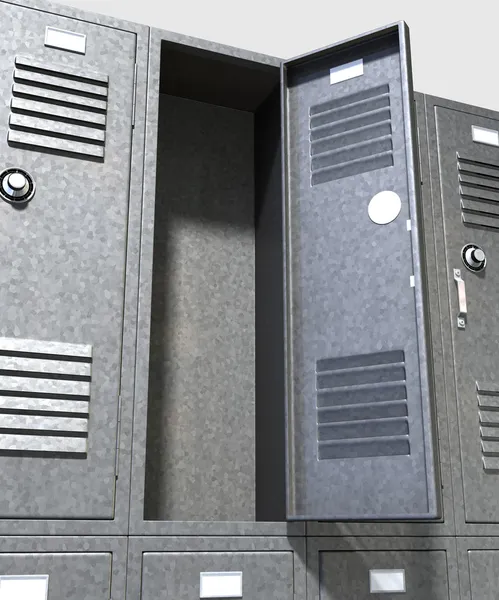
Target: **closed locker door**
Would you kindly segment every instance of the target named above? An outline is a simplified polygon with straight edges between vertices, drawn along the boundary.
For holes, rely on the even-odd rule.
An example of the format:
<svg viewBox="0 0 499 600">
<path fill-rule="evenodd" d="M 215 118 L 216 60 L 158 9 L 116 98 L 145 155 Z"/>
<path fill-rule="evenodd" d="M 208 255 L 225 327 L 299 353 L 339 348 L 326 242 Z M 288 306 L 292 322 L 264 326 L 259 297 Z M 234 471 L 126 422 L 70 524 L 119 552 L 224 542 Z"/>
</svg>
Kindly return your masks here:
<svg viewBox="0 0 499 600">
<path fill-rule="evenodd" d="M 471 550 L 467 552 L 471 595 L 471 600 L 496 600 L 499 583 L 499 550 Z"/>
<path fill-rule="evenodd" d="M 176 553 L 147 552 L 143 554 L 142 569 L 142 588 L 140 600 L 189 600 L 231 598 L 240 598 L 244 600 L 292 600 L 294 587 L 293 578 L 293 552 L 190 552 Z"/>
<path fill-rule="evenodd" d="M 446 552 L 442 550 L 420 551 L 397 550 L 393 551 L 379 551 L 372 550 L 353 552 L 319 552 L 320 577 L 319 586 L 321 600 L 368 600 L 374 597 L 393 600 L 401 595 L 408 600 L 448 600 L 449 596 L 448 570 Z"/>
<path fill-rule="evenodd" d="M 0 518 L 107 519 L 114 517 L 115 455 L 119 403 L 134 78 L 136 35 L 2 2 L 0 10 L 3 31 L 0 46 L 0 74 L 2 101 L 0 108 L 1 197 L 0 202 L 0 450 Z"/>
<path fill-rule="evenodd" d="M 499 289 L 499 121 L 441 107 L 436 107 L 436 120 L 438 151 L 446 251 L 447 282 L 450 299 L 450 319 L 453 349 L 466 521 L 476 523 L 499 522 L 499 507 L 497 500 L 499 485 L 499 325 L 496 317 Z"/>
<path fill-rule="evenodd" d="M 420 224 L 416 175 L 408 33 L 403 23 L 283 64 L 283 75 L 286 172 L 286 240 L 288 411 L 288 517 L 324 520 L 436 518 L 439 511 L 435 479 L 425 316 L 424 268 L 420 250 Z"/>
<path fill-rule="evenodd" d="M 64 599 L 79 600 L 109 600 L 111 593 L 112 553 L 53 553 L 10 553 L 0 554 L 0 598 L 10 600 L 60 600 Z"/>
</svg>

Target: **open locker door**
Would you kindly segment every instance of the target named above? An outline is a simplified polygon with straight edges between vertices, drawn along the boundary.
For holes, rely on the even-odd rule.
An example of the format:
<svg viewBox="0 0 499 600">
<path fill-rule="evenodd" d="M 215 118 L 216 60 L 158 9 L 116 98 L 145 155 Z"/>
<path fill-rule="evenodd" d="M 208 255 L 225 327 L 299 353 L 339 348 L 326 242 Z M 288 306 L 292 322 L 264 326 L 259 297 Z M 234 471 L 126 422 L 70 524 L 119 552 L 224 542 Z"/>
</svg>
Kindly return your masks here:
<svg viewBox="0 0 499 600">
<path fill-rule="evenodd" d="M 436 483 L 434 419 L 432 406 L 421 225 L 415 124 L 407 26 L 399 23 L 283 63 L 283 120 L 285 168 L 287 389 L 288 475 L 288 518 L 319 520 L 409 520 L 438 518 L 440 510 Z"/>
</svg>

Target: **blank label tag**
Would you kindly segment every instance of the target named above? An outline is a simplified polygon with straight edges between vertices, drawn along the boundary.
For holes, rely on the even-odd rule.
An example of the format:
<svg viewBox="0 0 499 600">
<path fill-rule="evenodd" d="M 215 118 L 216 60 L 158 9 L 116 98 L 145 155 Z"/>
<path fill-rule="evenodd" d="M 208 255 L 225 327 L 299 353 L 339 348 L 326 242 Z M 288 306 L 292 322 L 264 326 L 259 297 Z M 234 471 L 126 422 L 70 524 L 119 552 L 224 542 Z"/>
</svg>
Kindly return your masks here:
<svg viewBox="0 0 499 600">
<path fill-rule="evenodd" d="M 49 575 L 43 575 L 27 576 L 4 576 L 0 577 L 0 600 L 47 600 L 48 594 L 48 589 Z"/>
<path fill-rule="evenodd" d="M 472 126 L 472 133 L 473 141 L 479 143 L 496 146 L 499 147 L 499 131 L 484 128 L 475 126 Z"/>
<path fill-rule="evenodd" d="M 355 61 L 349 62 L 334 68 L 330 69 L 330 85 L 334 84 L 356 77 L 364 75 L 363 66 L 363 58 Z"/>
<path fill-rule="evenodd" d="M 52 27 L 46 27 L 45 46 L 66 50 L 82 54 L 86 54 L 86 35 L 74 32 L 59 29 Z"/>
<path fill-rule="evenodd" d="M 406 589 L 405 584 L 405 571 L 402 569 L 396 569 L 392 570 L 384 569 L 374 570 L 370 570 L 370 592 L 373 593 L 395 593 L 393 592 L 405 593 Z"/>
<path fill-rule="evenodd" d="M 200 599 L 211 598 L 242 598 L 242 572 L 205 572 L 200 574 Z"/>
</svg>

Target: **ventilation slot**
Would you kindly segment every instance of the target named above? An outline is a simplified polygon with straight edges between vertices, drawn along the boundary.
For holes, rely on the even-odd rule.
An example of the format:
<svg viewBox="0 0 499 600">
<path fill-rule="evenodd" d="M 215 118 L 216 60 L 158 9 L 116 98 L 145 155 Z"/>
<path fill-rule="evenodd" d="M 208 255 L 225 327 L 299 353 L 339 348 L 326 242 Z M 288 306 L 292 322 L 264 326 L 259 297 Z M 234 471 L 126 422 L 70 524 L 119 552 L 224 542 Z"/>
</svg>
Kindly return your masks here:
<svg viewBox="0 0 499 600">
<path fill-rule="evenodd" d="M 477 392 L 479 412 L 479 419 L 481 450 L 483 467 L 486 472 L 495 473 L 499 473 L 499 386 L 488 385 L 484 387 L 477 383 Z"/>
<path fill-rule="evenodd" d="M 462 220 L 465 225 L 499 230 L 499 164 L 484 163 L 469 159 L 463 158 L 458 154 L 458 170 L 461 202 Z"/>
<path fill-rule="evenodd" d="M 87 453 L 88 429 L 92 355 L 91 346 L 29 340 L 0 338 L 0 455 L 35 456 L 44 455 L 69 458 L 85 458 Z"/>
<path fill-rule="evenodd" d="M 13 90 L 9 123 L 8 140 L 11 144 L 46 149 L 58 154 L 87 157 L 96 160 L 104 160 L 108 87 L 108 77 L 98 73 L 83 72 L 64 66 L 43 63 L 26 57 L 16 57 L 15 62 Z"/>
<path fill-rule="evenodd" d="M 372 354 L 318 360 L 316 365 L 317 413 L 317 424 L 318 454 L 319 460 L 349 458 L 410 455 L 409 431 L 404 351 L 391 351 Z"/>
<path fill-rule="evenodd" d="M 311 186 L 394 165 L 393 154 L 389 84 L 379 86 L 310 107 L 310 134 Z"/>
</svg>

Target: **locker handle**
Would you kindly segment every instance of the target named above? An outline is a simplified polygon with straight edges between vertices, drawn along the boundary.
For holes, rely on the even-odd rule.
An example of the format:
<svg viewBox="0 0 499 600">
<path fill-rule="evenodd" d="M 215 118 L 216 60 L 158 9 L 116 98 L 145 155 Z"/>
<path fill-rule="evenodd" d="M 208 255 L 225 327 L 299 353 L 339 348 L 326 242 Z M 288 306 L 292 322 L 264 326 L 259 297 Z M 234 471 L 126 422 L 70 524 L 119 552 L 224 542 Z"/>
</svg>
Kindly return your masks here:
<svg viewBox="0 0 499 600">
<path fill-rule="evenodd" d="M 454 279 L 457 285 L 458 299 L 459 307 L 459 311 L 457 320 L 458 328 L 461 329 L 465 329 L 466 324 L 467 308 L 467 303 L 465 282 L 461 277 L 461 273 L 460 269 L 454 269 Z"/>
</svg>

